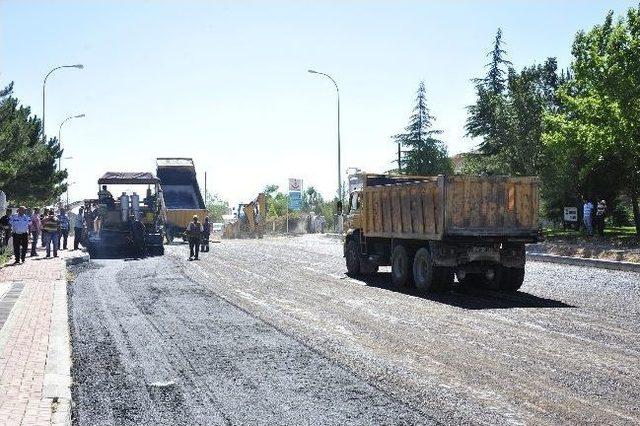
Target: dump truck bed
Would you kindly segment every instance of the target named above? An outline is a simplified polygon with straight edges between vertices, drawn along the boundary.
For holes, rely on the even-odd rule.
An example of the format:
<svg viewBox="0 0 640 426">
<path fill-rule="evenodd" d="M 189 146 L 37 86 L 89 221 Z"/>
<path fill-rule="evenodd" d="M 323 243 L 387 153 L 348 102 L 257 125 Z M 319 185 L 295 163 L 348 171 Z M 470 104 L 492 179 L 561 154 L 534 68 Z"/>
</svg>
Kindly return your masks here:
<svg viewBox="0 0 640 426">
<path fill-rule="evenodd" d="M 418 180 L 405 179 L 401 181 L 365 186 L 362 195 L 362 228 L 365 235 L 369 237 L 412 239 L 441 240 L 450 237 L 516 237 L 535 240 L 538 230 L 538 217 L 539 199 L 538 179 L 534 177 L 482 177 L 460 176 L 439 176 L 435 177 L 422 177 Z"/>
</svg>

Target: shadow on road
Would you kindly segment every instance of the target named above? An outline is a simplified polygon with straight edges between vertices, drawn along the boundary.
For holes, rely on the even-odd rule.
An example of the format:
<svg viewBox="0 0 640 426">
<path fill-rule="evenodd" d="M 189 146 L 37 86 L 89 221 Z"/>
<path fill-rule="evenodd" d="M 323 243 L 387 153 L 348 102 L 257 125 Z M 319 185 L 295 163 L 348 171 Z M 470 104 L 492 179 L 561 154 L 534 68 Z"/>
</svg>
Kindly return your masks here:
<svg viewBox="0 0 640 426">
<path fill-rule="evenodd" d="M 396 288 L 391 285 L 391 274 L 386 272 L 356 277 L 355 279 L 363 282 L 369 286 L 396 292 L 461 308 L 471 310 L 494 309 L 525 308 L 575 308 L 576 306 L 570 305 L 557 300 L 544 298 L 520 291 L 513 293 L 504 293 L 478 288 L 462 288 L 456 283 L 452 291 L 422 295 L 414 287 Z"/>
</svg>

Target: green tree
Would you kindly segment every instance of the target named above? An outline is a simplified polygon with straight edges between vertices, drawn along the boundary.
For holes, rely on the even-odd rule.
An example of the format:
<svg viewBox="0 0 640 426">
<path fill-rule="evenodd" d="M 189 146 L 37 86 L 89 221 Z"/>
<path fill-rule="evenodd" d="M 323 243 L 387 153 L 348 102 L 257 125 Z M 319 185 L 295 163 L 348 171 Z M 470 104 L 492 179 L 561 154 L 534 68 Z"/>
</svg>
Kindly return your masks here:
<svg viewBox="0 0 640 426">
<path fill-rule="evenodd" d="M 273 184 L 266 186 L 264 190 L 265 196 L 265 200 L 267 207 L 267 217 L 281 217 L 286 215 L 288 206 L 288 196 L 283 193 L 278 191 L 279 187 L 280 186 Z"/>
<path fill-rule="evenodd" d="M 502 32 L 499 28 L 495 37 L 492 50 L 486 54 L 492 59 L 486 66 L 488 69 L 487 74 L 484 78 L 474 79 L 477 96 L 477 100 L 475 104 L 468 107 L 468 118 L 465 127 L 468 136 L 483 138 L 479 146 L 479 152 L 484 155 L 492 155 L 498 153 L 507 141 L 507 125 L 508 121 L 505 96 L 506 76 L 510 73 L 511 63 L 506 58 L 506 52 L 503 47 Z"/>
<path fill-rule="evenodd" d="M 395 143 L 404 147 L 401 158 L 402 172 L 406 174 L 423 175 L 433 175 L 451 173 L 453 169 L 444 142 L 436 138 L 443 131 L 432 128 L 435 117 L 431 115 L 427 105 L 425 83 L 420 81 L 416 99 L 416 105 L 404 133 L 398 134 L 392 137 Z"/>
<path fill-rule="evenodd" d="M 558 102 L 556 92 L 564 77 L 558 74 L 556 58 L 548 58 L 543 65 L 532 65 L 517 72 L 505 57 L 506 53 L 502 46 L 502 32 L 498 30 L 493 49 L 489 54 L 492 60 L 487 66 L 487 75 L 480 79 L 475 79 L 477 95 L 476 103 L 468 107 L 468 119 L 465 127 L 468 136 L 480 138 L 477 155 L 468 156 L 462 170 L 467 173 L 505 174 L 512 175 L 538 175 L 546 163 L 542 137 L 544 129 L 544 113 L 557 110 Z"/>
<path fill-rule="evenodd" d="M 212 222 L 223 222 L 223 215 L 230 214 L 231 210 L 228 202 L 224 200 L 217 194 L 207 192 L 207 200 L 206 209 L 210 218 Z"/>
<path fill-rule="evenodd" d="M 321 214 L 322 205 L 324 202 L 322 195 L 312 186 L 311 186 L 306 189 L 303 194 L 302 205 L 302 210 L 305 212 L 313 212 L 317 214 Z"/>
<path fill-rule="evenodd" d="M 563 106 L 561 110 L 547 115 L 546 120 L 548 129 L 544 136 L 544 140 L 551 150 L 559 151 L 570 157 L 570 161 L 580 160 L 574 167 L 583 195 L 601 198 L 599 193 L 595 193 L 595 188 L 603 186 L 594 184 L 594 180 L 606 183 L 608 191 L 619 190 L 630 197 L 637 234 L 640 234 L 640 54 L 640 7 L 628 9 L 627 15 L 614 22 L 612 11 L 607 16 L 603 24 L 596 26 L 587 32 L 578 32 L 572 48 L 573 59 L 572 68 L 574 78 L 558 90 L 558 98 Z"/>
<path fill-rule="evenodd" d="M 13 88 L 13 82 L 0 91 L 0 186 L 7 195 L 10 203 L 31 205 L 51 202 L 59 197 L 66 189 L 65 180 L 67 176 L 66 171 L 56 171 L 56 161 L 63 153 L 56 138 L 43 142 L 40 137 L 41 129 L 41 120 L 31 116 L 29 107 L 21 106 L 16 98 L 12 96 Z"/>
</svg>

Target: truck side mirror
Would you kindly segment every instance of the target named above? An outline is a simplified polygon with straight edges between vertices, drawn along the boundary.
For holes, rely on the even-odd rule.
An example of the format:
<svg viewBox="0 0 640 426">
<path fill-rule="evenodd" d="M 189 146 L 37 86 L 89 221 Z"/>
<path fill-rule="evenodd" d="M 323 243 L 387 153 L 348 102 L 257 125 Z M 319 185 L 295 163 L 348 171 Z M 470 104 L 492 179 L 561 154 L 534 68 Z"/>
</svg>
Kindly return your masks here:
<svg viewBox="0 0 640 426">
<path fill-rule="evenodd" d="M 338 201 L 336 205 L 336 214 L 339 216 L 341 216 L 343 212 L 343 206 L 342 201 Z"/>
</svg>

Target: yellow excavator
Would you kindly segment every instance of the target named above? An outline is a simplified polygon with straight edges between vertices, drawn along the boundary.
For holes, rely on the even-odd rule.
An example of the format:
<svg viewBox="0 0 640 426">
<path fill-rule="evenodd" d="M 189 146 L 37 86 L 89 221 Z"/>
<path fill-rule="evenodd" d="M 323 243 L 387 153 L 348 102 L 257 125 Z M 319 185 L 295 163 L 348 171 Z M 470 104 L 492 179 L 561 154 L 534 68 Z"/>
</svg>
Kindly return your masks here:
<svg viewBox="0 0 640 426">
<path fill-rule="evenodd" d="M 266 202 L 264 193 L 259 193 L 256 199 L 246 204 L 240 203 L 237 209 L 237 216 L 235 220 L 225 225 L 223 233 L 223 238 L 229 239 L 240 238 L 262 238 L 264 234 L 264 222 L 266 218 Z"/>
</svg>

